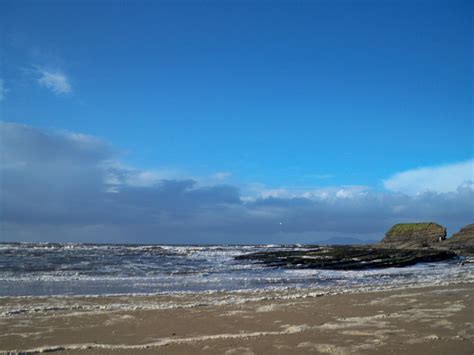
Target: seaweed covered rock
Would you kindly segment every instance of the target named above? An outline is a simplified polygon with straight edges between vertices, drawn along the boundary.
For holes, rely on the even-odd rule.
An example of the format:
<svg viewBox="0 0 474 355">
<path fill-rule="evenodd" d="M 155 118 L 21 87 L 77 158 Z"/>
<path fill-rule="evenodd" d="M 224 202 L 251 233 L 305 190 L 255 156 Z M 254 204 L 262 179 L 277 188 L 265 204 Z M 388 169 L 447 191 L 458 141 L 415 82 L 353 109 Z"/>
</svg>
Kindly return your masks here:
<svg viewBox="0 0 474 355">
<path fill-rule="evenodd" d="M 438 224 L 429 222 L 431 223 L 404 223 L 393 225 L 387 233 L 386 233 L 384 238 L 379 244 L 384 247 L 410 249 L 432 247 L 439 246 L 442 241 L 446 239 L 446 228 Z"/>
</svg>

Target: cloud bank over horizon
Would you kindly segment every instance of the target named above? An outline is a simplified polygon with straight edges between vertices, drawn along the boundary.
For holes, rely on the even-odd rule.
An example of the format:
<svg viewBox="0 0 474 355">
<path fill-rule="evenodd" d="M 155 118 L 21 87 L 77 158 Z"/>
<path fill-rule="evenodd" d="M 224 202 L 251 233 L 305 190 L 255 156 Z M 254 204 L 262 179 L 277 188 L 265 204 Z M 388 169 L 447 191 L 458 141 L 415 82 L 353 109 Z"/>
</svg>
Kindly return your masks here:
<svg viewBox="0 0 474 355">
<path fill-rule="evenodd" d="M 472 185 L 474 182 L 474 158 L 466 161 L 432 167 L 422 167 L 402 172 L 397 173 L 388 179 L 384 181 L 384 186 L 389 190 L 397 192 L 402 192 L 406 194 L 411 195 L 428 191 L 434 191 L 443 193 L 456 191 L 459 186 Z"/>
<path fill-rule="evenodd" d="M 235 172 L 217 172 L 212 180 L 173 176 L 164 170 L 148 171 L 124 166 L 120 161 L 120 155 L 115 147 L 95 137 L 71 132 L 52 132 L 14 123 L 0 123 L 0 204 L 1 241 L 111 242 L 173 243 L 315 243 L 331 239 L 357 238 L 363 240 L 379 240 L 389 226 L 397 222 L 435 221 L 448 227 L 448 232 L 453 233 L 463 225 L 473 222 L 474 194 L 472 174 L 473 160 L 436 167 L 426 167 L 397 173 L 383 181 L 386 190 L 381 191 L 365 186 L 334 186 L 295 192 L 285 188 L 270 189 L 255 183 L 252 188 L 224 183 L 226 178 Z"/>
</svg>

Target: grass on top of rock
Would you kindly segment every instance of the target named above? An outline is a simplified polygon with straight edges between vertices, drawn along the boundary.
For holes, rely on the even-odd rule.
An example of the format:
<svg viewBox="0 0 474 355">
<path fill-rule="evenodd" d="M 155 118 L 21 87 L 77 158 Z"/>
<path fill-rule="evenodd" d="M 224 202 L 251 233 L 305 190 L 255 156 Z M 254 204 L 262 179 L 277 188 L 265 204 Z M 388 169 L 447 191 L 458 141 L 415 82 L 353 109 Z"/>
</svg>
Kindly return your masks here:
<svg viewBox="0 0 474 355">
<path fill-rule="evenodd" d="M 434 230 L 443 229 L 443 227 L 435 223 L 429 222 L 425 223 L 403 223 L 394 225 L 390 229 L 386 234 L 386 236 L 399 235 L 405 235 L 425 231 L 430 229 Z"/>
</svg>

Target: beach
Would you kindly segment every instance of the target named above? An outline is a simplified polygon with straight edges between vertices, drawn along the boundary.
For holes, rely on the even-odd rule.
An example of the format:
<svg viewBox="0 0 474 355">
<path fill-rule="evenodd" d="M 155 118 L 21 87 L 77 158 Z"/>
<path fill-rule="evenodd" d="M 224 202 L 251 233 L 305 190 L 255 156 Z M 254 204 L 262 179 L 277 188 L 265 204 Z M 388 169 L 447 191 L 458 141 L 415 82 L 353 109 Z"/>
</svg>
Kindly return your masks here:
<svg viewBox="0 0 474 355">
<path fill-rule="evenodd" d="M 210 0 L 160 1 L 138 0 L 0 0 L 0 355 L 49 353 L 86 355 L 119 354 L 262 355 L 329 354 L 474 355 L 474 247 L 473 20 L 474 0 L 413 1 L 407 0 L 275 1 Z"/>
<path fill-rule="evenodd" d="M 406 285 L 402 286 L 362 287 L 333 292 L 321 292 L 316 289 L 249 292 L 218 292 L 159 295 L 4 297 L 0 299 L 0 351 L 42 352 L 55 351 L 71 354 L 120 353 L 153 353 L 180 354 L 193 353 L 216 354 L 291 354 L 306 353 L 354 354 L 400 353 L 407 354 L 472 354 L 474 350 L 474 286 L 472 282 L 443 283 L 433 286 Z"/>
</svg>

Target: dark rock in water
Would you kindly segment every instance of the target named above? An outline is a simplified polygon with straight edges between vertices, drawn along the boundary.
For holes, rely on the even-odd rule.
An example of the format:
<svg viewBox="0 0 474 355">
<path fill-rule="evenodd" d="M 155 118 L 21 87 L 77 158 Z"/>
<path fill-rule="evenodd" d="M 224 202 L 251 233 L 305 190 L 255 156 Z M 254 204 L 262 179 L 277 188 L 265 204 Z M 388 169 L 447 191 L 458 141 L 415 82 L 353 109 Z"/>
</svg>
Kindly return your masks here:
<svg viewBox="0 0 474 355">
<path fill-rule="evenodd" d="M 461 228 L 460 231 L 454 234 L 449 238 L 444 241 L 441 245 L 442 247 L 447 249 L 454 250 L 461 254 L 474 256 L 474 224 L 470 224 Z"/>
<path fill-rule="evenodd" d="M 345 270 L 358 270 L 408 266 L 423 262 L 433 262 L 442 261 L 462 256 L 474 256 L 474 224 L 467 225 L 446 241 L 446 228 L 436 223 L 404 223 L 394 225 L 386 234 L 381 242 L 370 245 L 356 245 L 308 246 L 307 250 L 274 251 L 261 252 L 238 256 L 236 260 L 253 260 L 268 266 L 292 268 L 303 268 Z"/>
<path fill-rule="evenodd" d="M 446 228 L 436 223 L 400 223 L 402 224 L 397 224 L 391 227 L 389 231 L 386 233 L 384 239 L 379 244 L 385 247 L 407 249 L 433 247 L 439 245 L 439 243 L 446 239 Z"/>
<path fill-rule="evenodd" d="M 455 252 L 444 250 L 423 249 L 413 250 L 415 249 L 406 250 L 365 246 L 333 246 L 329 247 L 321 247 L 309 250 L 279 251 L 261 252 L 237 256 L 236 260 L 254 260 L 268 266 L 278 267 L 295 268 L 329 269 L 338 270 L 357 270 L 408 266 L 423 262 L 431 262 L 447 260 L 456 257 Z"/>
</svg>

